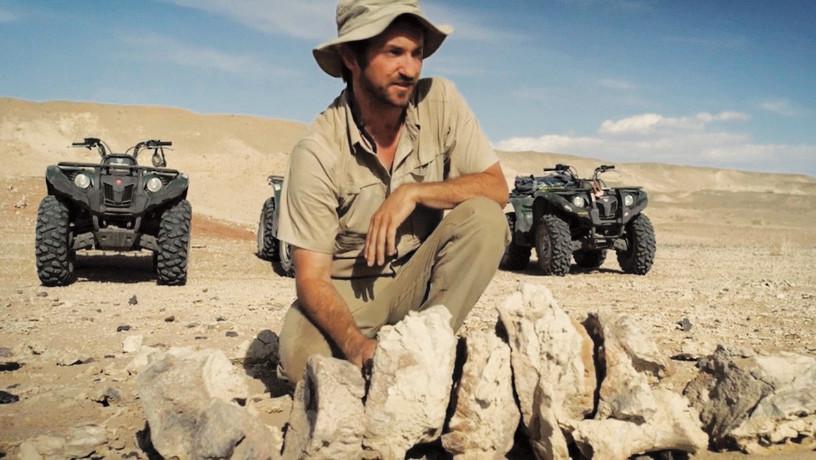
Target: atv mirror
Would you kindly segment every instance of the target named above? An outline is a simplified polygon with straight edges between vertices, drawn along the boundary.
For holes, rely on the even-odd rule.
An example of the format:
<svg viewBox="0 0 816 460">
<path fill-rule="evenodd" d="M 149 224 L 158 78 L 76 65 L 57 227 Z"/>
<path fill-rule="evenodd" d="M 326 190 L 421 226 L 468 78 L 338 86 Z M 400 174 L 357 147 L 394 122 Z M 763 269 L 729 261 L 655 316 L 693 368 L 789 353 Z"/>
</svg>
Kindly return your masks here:
<svg viewBox="0 0 816 460">
<path fill-rule="evenodd" d="M 153 154 L 151 160 L 152 163 L 154 167 L 162 167 L 166 166 L 166 162 L 164 156 L 157 149 Z"/>
</svg>

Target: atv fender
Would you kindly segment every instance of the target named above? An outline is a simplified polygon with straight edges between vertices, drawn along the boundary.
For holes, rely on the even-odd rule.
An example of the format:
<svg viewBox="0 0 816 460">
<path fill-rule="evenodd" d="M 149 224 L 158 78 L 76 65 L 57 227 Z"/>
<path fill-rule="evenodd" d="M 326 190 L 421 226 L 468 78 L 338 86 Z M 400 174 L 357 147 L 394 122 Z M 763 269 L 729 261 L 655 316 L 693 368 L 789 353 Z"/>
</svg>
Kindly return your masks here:
<svg viewBox="0 0 816 460">
<path fill-rule="evenodd" d="M 65 198 L 74 202 L 78 203 L 91 210 L 92 204 L 89 199 L 89 195 L 86 191 L 79 188 L 63 174 L 61 170 L 55 165 L 47 166 L 46 173 L 46 183 L 48 194 Z"/>
<path fill-rule="evenodd" d="M 560 195 L 552 193 L 545 193 L 537 195 L 533 207 L 533 222 L 538 222 L 541 216 L 548 213 L 557 215 L 563 219 L 569 221 L 575 219 L 587 219 L 587 216 L 578 214 L 575 209 L 574 205 Z"/>
<path fill-rule="evenodd" d="M 189 179 L 184 175 L 180 174 L 167 185 L 155 193 L 146 193 L 147 197 L 143 212 L 145 213 L 159 207 L 161 207 L 186 198 L 189 185 Z"/>
<path fill-rule="evenodd" d="M 648 197 L 646 191 L 640 191 L 637 195 L 635 202 L 632 207 L 631 207 L 624 212 L 622 216 L 622 224 L 625 225 L 634 218 L 638 215 L 647 207 L 648 201 Z"/>
</svg>

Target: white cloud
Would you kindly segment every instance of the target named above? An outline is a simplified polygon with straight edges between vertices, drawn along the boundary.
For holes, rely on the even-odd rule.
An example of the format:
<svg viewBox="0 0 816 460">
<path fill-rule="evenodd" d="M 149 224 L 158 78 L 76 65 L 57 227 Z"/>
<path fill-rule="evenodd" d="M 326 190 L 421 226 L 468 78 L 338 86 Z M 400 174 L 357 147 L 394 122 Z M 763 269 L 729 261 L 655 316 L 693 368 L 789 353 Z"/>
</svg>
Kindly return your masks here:
<svg viewBox="0 0 816 460">
<path fill-rule="evenodd" d="M 779 115 L 791 117 L 799 114 L 799 110 L 795 109 L 789 100 L 781 98 L 775 98 L 764 101 L 760 104 L 760 108 L 766 111 Z"/>
<path fill-rule="evenodd" d="M 502 140 L 495 144 L 495 149 L 509 151 L 534 151 L 570 154 L 593 157 L 615 162 L 653 162 L 776 171 L 803 172 L 816 175 L 816 145 L 763 144 L 757 143 L 747 134 L 711 129 L 714 122 L 740 121 L 747 119 L 747 115 L 739 112 L 722 112 L 714 114 L 703 112 L 693 116 L 683 117 L 668 117 L 655 113 L 638 115 L 618 120 L 605 120 L 594 136 L 551 134 L 534 137 L 518 137 Z"/>
<path fill-rule="evenodd" d="M 19 19 L 17 15 L 8 10 L 0 8 L 0 23 L 6 23 L 15 21 Z"/>
<path fill-rule="evenodd" d="M 212 14 L 225 17 L 251 28 L 265 33 L 285 35 L 300 39 L 313 40 L 321 40 L 328 39 L 336 33 L 335 16 L 336 0 L 169 0 L 164 0 L 176 5 L 205 11 Z"/>
<path fill-rule="evenodd" d="M 290 75 L 292 71 L 280 70 L 268 65 L 253 56 L 234 54 L 210 48 L 186 44 L 169 37 L 158 35 L 149 36 L 129 36 L 124 38 L 125 42 L 141 50 L 142 54 L 140 57 L 146 60 L 167 62 L 182 66 L 218 71 L 224 73 L 253 78 L 283 75 Z"/>
<path fill-rule="evenodd" d="M 702 112 L 690 117 L 667 117 L 659 114 L 651 113 L 642 114 L 618 120 L 604 120 L 599 129 L 599 133 L 610 134 L 649 134 L 659 130 L 700 130 L 705 128 L 706 124 L 719 121 L 743 121 L 749 118 L 747 114 L 727 111 L 714 114 Z"/>
</svg>

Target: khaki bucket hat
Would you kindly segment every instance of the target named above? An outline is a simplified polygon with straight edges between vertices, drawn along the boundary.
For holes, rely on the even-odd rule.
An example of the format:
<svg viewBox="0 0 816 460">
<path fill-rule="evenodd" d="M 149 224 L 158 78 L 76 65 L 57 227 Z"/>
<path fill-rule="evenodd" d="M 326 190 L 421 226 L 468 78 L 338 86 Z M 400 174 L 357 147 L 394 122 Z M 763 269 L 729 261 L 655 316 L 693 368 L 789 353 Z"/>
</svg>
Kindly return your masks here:
<svg viewBox="0 0 816 460">
<path fill-rule="evenodd" d="M 313 54 L 318 64 L 325 72 L 334 77 L 341 77 L 343 65 L 337 47 L 341 44 L 368 39 L 376 36 L 385 31 L 392 22 L 401 15 L 407 14 L 416 18 L 426 31 L 423 53 L 423 59 L 431 56 L 440 46 L 446 37 L 453 32 L 453 28 L 448 25 L 435 26 L 424 15 L 419 6 L 418 0 L 339 0 L 336 12 L 336 18 L 338 33 L 338 37 L 320 45 L 313 50 Z"/>
</svg>

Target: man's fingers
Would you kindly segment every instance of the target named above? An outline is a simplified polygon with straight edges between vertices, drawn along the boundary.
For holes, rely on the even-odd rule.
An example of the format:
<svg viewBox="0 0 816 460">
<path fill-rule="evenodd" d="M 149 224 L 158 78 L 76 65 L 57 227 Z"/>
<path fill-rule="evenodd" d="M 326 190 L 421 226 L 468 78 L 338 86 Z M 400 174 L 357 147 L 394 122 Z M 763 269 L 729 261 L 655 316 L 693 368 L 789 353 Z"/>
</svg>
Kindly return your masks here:
<svg viewBox="0 0 816 460">
<path fill-rule="evenodd" d="M 392 223 L 392 224 L 388 226 L 388 230 L 386 236 L 386 240 L 387 256 L 393 256 L 396 252 L 396 238 L 397 226 Z"/>
<path fill-rule="evenodd" d="M 385 261 L 386 242 L 388 225 L 384 222 L 380 222 L 376 231 L 377 235 L 376 248 L 376 255 L 377 265 L 383 265 Z"/>
</svg>

